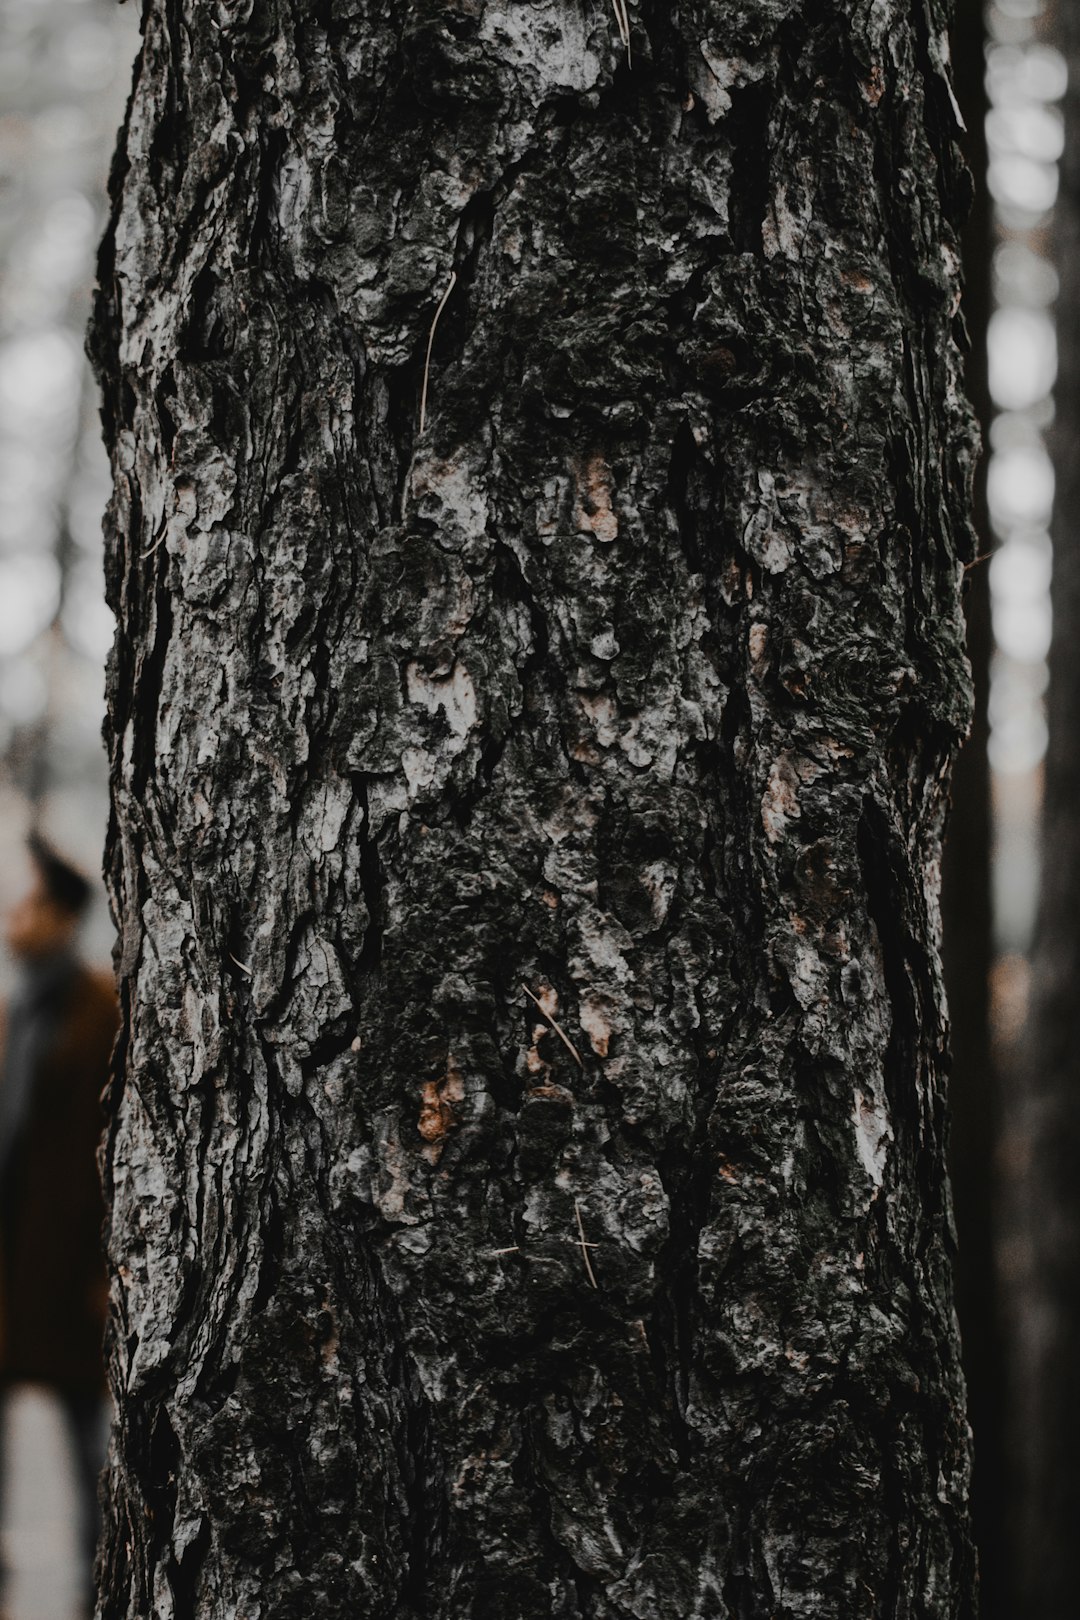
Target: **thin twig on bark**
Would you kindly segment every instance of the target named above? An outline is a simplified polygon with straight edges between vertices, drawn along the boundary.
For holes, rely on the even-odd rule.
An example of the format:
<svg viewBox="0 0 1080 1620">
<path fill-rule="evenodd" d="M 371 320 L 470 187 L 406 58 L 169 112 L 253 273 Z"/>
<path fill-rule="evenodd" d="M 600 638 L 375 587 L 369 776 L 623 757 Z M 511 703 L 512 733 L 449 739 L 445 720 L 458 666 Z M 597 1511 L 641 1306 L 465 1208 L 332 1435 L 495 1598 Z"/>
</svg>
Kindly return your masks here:
<svg viewBox="0 0 1080 1620">
<path fill-rule="evenodd" d="M 430 328 L 427 346 L 422 385 L 418 436 L 422 436 L 425 429 L 427 396 L 433 341 L 437 325 L 443 310 L 457 280 L 456 273 L 452 269 L 449 281 L 437 307 Z"/>
<path fill-rule="evenodd" d="M 523 984 L 522 987 L 574 1058 L 579 1067 L 584 1071 L 584 1064 L 580 1054 L 577 1049 L 553 1017 L 546 1011 L 538 997 L 531 990 L 527 985 Z"/>
<path fill-rule="evenodd" d="M 631 41 L 630 28 L 626 0 L 612 0 L 613 8 L 616 19 L 621 41 L 625 45 L 627 57 L 627 66 L 631 65 Z"/>
<path fill-rule="evenodd" d="M 579 1234 L 579 1244 L 583 1257 L 585 1267 L 591 1284 L 594 1289 L 598 1289 L 598 1285 L 588 1252 L 589 1248 L 598 1246 L 587 1242 L 585 1237 L 581 1212 L 579 1202 L 575 1199 L 574 1204 L 576 1220 Z"/>
</svg>

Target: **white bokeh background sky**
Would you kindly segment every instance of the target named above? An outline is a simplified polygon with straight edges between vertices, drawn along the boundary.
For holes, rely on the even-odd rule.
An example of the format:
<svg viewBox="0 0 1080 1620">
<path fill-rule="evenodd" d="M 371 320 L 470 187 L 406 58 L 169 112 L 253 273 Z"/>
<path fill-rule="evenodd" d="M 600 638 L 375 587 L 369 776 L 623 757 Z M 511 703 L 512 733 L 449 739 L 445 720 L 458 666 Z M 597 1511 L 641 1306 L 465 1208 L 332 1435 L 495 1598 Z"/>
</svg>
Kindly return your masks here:
<svg viewBox="0 0 1080 1620">
<path fill-rule="evenodd" d="M 96 250 L 104 219 L 106 175 L 126 95 L 138 33 L 137 8 L 110 0 L 0 0 L 0 907 L 7 903 L 26 879 L 21 844 L 31 819 L 92 872 L 99 870 L 106 815 L 105 764 L 100 740 L 104 658 L 113 632 L 102 589 L 101 517 L 108 490 L 108 472 L 100 442 L 96 393 L 83 352 Z M 99 957 L 109 950 L 109 928 L 102 901 L 91 924 L 90 948 Z"/>
</svg>

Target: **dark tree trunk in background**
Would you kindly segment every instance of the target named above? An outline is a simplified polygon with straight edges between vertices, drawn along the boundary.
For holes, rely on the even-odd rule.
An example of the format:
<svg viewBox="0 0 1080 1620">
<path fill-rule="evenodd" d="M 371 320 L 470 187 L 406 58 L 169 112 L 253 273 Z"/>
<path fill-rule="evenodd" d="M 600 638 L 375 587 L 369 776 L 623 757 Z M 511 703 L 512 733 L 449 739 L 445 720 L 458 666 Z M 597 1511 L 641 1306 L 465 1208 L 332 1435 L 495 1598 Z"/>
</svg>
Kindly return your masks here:
<svg viewBox="0 0 1080 1620">
<path fill-rule="evenodd" d="M 971 1614 L 966 1425 L 952 1314 L 937 888 L 947 769 L 970 710 L 958 585 L 969 552 L 970 431 L 956 348 L 958 165 L 942 6 L 897 0 L 631 7 L 629 50 L 602 0 L 447 5 L 151 3 L 103 263 L 96 338 L 115 473 L 109 585 L 121 626 L 108 682 L 115 814 L 108 849 L 128 1037 L 111 1100 L 114 1436 L 103 1575 L 105 1616 L 623 1617 L 951 1617 Z M 426 430 L 417 426 L 430 340 Z"/>
<path fill-rule="evenodd" d="M 990 975 L 993 957 L 991 890 L 991 801 L 987 708 L 992 640 L 988 558 L 992 543 L 986 495 L 987 456 L 984 452 L 976 471 L 974 513 L 980 563 L 969 571 L 964 600 L 975 700 L 973 727 L 954 771 L 943 870 L 943 956 L 951 1032 L 950 1104 L 951 1108 L 950 1166 L 958 1230 L 957 1303 L 970 1418 L 974 1432 L 973 1517 L 980 1568 L 980 1620 L 1015 1620 L 1016 1477 L 1006 1442 L 1010 1406 L 1005 1371 L 1004 1333 L 995 1249 L 1000 1190 L 997 1167 L 1001 1106 L 990 1033 Z M 975 199 L 963 232 L 964 287 L 963 310 L 971 345 L 964 368 L 967 387 L 987 445 L 992 412 L 987 365 L 987 328 L 990 314 L 993 223 L 987 180 L 984 0 L 958 0 L 953 31 L 956 90 L 968 130 L 963 147 L 975 181 Z"/>
<path fill-rule="evenodd" d="M 1024 1612 L 1045 1620 L 1065 1620 L 1075 1615 L 1080 1584 L 1080 1236 L 1080 776 L 1080 474 L 1076 449 L 1080 428 L 1080 16 L 1069 2 L 1053 7 L 1056 42 L 1068 58 L 1069 86 L 1065 102 L 1066 140 L 1054 226 L 1056 263 L 1061 279 L 1057 313 L 1059 361 L 1053 440 L 1056 477 L 1053 588 L 1054 633 L 1051 651 L 1043 832 L 1044 864 L 1029 1021 L 1027 1096 L 1026 1246 L 1030 1259 L 1029 1294 L 1022 1368 L 1026 1407 Z"/>
</svg>

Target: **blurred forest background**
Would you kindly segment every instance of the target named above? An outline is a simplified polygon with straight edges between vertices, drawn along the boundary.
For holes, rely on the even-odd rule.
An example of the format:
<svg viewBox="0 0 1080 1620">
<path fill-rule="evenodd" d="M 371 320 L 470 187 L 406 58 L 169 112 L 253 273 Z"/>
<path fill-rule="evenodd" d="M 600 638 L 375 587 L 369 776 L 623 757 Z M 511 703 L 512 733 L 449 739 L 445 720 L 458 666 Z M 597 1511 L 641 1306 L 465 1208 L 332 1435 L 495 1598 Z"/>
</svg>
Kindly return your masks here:
<svg viewBox="0 0 1080 1620">
<path fill-rule="evenodd" d="M 138 8 L 108 0 L 0 0 L 0 913 L 19 897 L 29 880 L 24 835 L 36 823 L 92 875 L 99 873 L 107 810 L 107 776 L 100 731 L 103 708 L 103 665 L 113 629 L 103 596 L 101 516 L 108 494 L 108 466 L 100 438 L 96 391 L 83 352 L 98 241 L 104 225 L 106 177 L 130 82 L 138 35 Z M 73 1620 L 82 1610 L 69 1451 L 52 1394 L 24 1387 L 5 1403 L 3 1456 L 10 1476 L 0 1494 L 0 1550 L 11 1574 L 4 1613 L 14 1620 Z M 91 960 L 107 964 L 113 935 L 100 888 L 84 941 Z M 11 964 L 0 955 L 0 992 L 11 985 Z"/>
<path fill-rule="evenodd" d="M 1071 512 L 1053 497 L 1073 476 L 1078 418 L 1068 403 L 1080 387 L 1080 342 L 1060 340 L 1080 296 L 1073 219 L 1080 166 L 1080 119 L 1072 116 L 1067 64 L 1078 39 L 1068 0 L 957 0 L 952 59 L 976 188 L 965 244 L 971 392 L 983 421 L 987 451 L 976 500 L 983 560 L 971 570 L 967 605 L 979 700 L 977 727 L 959 767 L 945 878 L 945 944 L 954 1030 L 954 1179 L 960 1240 L 959 1303 L 976 1438 L 976 1499 L 985 1620 L 1017 1615 L 1054 1620 L 1076 1609 L 1080 1478 L 1077 1396 L 1065 1392 L 1077 1348 L 1080 1224 L 1071 1147 L 1077 1140 L 1071 1001 L 1080 999 L 1068 938 L 1080 930 L 1073 781 L 1080 772 L 1080 649 L 1080 593 L 1070 585 Z M 92 872 L 98 871 L 106 817 L 102 667 L 113 629 L 102 591 L 101 516 L 108 492 L 94 387 L 82 352 L 109 164 L 138 38 L 137 8 L 110 0 L 0 0 L 0 908 L 12 902 L 26 878 L 21 844 L 32 823 Z M 9 1556 L 29 1572 L 16 1591 L 16 1620 L 62 1620 L 64 1597 L 49 1575 L 55 1506 L 32 1423 L 23 1450 L 24 1483 L 3 1508 Z M 105 960 L 112 935 L 102 899 L 90 924 L 89 955 Z M 1045 801 L 1051 833 L 1040 834 Z"/>
<path fill-rule="evenodd" d="M 0 909 L 10 903 L 27 879 L 20 846 L 31 818 L 90 872 L 99 871 L 106 813 L 106 766 L 100 739 L 103 698 L 102 668 L 113 630 L 103 596 L 101 518 L 108 491 L 108 467 L 101 443 L 96 392 L 83 351 L 98 240 L 103 229 L 108 168 L 127 94 L 138 36 L 138 8 L 111 0 L 0 0 Z M 90 950 L 107 961 L 111 935 L 102 899 L 92 920 Z"/>
</svg>

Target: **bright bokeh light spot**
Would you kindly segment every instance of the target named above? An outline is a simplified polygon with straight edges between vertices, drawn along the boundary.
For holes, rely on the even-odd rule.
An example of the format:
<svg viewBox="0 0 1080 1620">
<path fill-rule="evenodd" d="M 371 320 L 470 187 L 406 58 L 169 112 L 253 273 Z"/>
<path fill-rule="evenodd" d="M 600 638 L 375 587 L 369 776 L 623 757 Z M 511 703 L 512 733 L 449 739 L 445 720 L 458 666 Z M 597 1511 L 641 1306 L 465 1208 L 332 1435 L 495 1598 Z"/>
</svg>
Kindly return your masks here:
<svg viewBox="0 0 1080 1620">
<path fill-rule="evenodd" d="M 992 157 L 988 171 L 988 187 L 998 205 L 1038 215 L 1049 211 L 1055 203 L 1058 189 L 1058 173 L 1056 165 L 1040 162 L 1017 153 L 1005 153 Z"/>
<path fill-rule="evenodd" d="M 989 386 L 997 411 L 990 425 L 988 483 L 991 523 L 1000 543 L 991 561 L 989 582 L 995 647 L 990 671 L 988 755 L 993 775 L 995 851 L 993 870 L 994 929 L 1000 948 L 1027 951 L 1033 935 L 1039 859 L 1035 827 L 1040 790 L 1038 773 L 1048 742 L 1045 702 L 1052 623 L 1050 588 L 1052 549 L 1048 528 L 1054 496 L 1054 479 L 1043 436 L 1052 422 L 1057 363 L 1052 307 L 1058 294 L 1058 275 L 1044 253 L 1045 234 L 1058 193 L 1058 163 L 1064 147 L 1064 121 L 1055 105 L 1067 87 L 1066 63 L 1058 51 L 1037 41 L 1036 30 L 1045 0 L 995 0 L 983 9 L 993 43 L 987 53 L 986 86 L 991 106 L 985 126 L 989 156 L 988 186 L 994 201 L 999 240 L 993 259 L 993 292 L 998 309 L 988 329 Z"/>
<path fill-rule="evenodd" d="M 92 240 L 97 228 L 96 213 L 88 198 L 79 193 L 69 193 L 54 200 L 45 212 L 39 228 L 26 245 L 23 268 L 26 274 L 39 284 L 39 292 L 69 286 L 85 269 L 87 262 L 92 256 Z"/>
<path fill-rule="evenodd" d="M 94 91 L 105 87 L 112 78 L 114 69 L 114 43 L 111 31 L 96 18 L 89 17 L 68 31 L 64 44 L 64 62 L 71 85 L 81 92 Z"/>
<path fill-rule="evenodd" d="M 0 710 L 7 720 L 17 726 L 32 725 L 44 712 L 48 698 L 47 684 L 41 671 L 29 658 L 18 658 L 0 668 Z"/>
<path fill-rule="evenodd" d="M 92 459 L 88 458 L 83 477 L 73 492 L 68 511 L 68 526 L 73 543 L 92 558 L 98 595 L 102 588 L 101 574 L 102 518 L 109 492 L 108 464 L 106 460 L 103 446 L 94 442 Z"/>
<path fill-rule="evenodd" d="M 1040 533 L 1034 536 L 1011 539 L 997 549 L 990 563 L 990 579 L 992 594 L 996 600 L 1018 600 L 1027 601 L 1046 596 L 1050 588 L 1052 568 L 1052 549 L 1048 534 Z"/>
<path fill-rule="evenodd" d="M 1051 392 L 1056 379 L 1057 365 L 1057 346 L 1053 323 L 1044 312 L 1029 309 L 1013 307 L 996 311 L 991 318 L 988 338 L 989 348 L 990 385 L 995 404 L 1006 410 L 1028 410 Z"/>
<path fill-rule="evenodd" d="M 1049 650 L 1052 630 L 1052 615 L 1049 597 L 1024 600 L 998 600 L 993 603 L 992 614 L 993 630 L 997 645 L 1009 656 L 1023 662 L 1037 662 L 1045 659 Z"/>
<path fill-rule="evenodd" d="M 1065 60 L 1055 48 L 1039 44 L 993 46 L 987 53 L 987 85 L 992 103 L 997 107 L 1013 104 L 1049 103 L 1060 100 L 1067 88 L 1068 76 Z"/>
<path fill-rule="evenodd" d="M 0 558 L 0 657 L 9 657 L 23 651 L 50 623 L 56 611 L 59 595 L 59 567 L 50 552 L 22 553 Z"/>
<path fill-rule="evenodd" d="M 1049 523 L 1053 503 L 1054 475 L 1052 463 L 1044 448 L 1033 445 L 1020 445 L 1000 450 L 992 457 L 988 471 L 988 495 L 992 518 L 1000 530 L 1015 526 L 1042 527 Z"/>
<path fill-rule="evenodd" d="M 15 428 L 22 427 L 22 437 L 28 428 L 70 412 L 77 395 L 81 358 L 78 344 L 74 336 L 57 328 L 27 333 L 11 339 L 0 350 L 0 417 Z"/>
<path fill-rule="evenodd" d="M 80 105 L 52 105 L 40 113 L 36 121 L 38 126 L 37 139 L 43 149 L 54 151 L 68 151 L 90 137 L 91 125 L 86 112 Z"/>
<path fill-rule="evenodd" d="M 991 729 L 989 747 L 990 759 L 994 770 L 1009 774 L 1030 771 L 1036 767 L 1044 755 L 1047 739 L 1046 721 L 1041 707 L 1048 679 L 1045 662 L 1019 662 L 999 650 L 994 656 L 988 710 Z"/>
<path fill-rule="evenodd" d="M 17 535 L 28 514 L 52 499 L 55 474 L 52 455 L 44 454 L 39 443 L 10 436 L 0 442 L 0 546 L 7 542 L 7 549 L 16 549 L 9 538 Z"/>
<path fill-rule="evenodd" d="M 996 249 L 993 260 L 995 295 L 999 303 L 1009 306 L 1019 304 L 1031 308 L 1045 308 L 1056 299 L 1059 287 L 1059 278 L 1053 265 L 1022 242 L 1010 241 L 1002 244 Z"/>
<path fill-rule="evenodd" d="M 1048 739 L 1046 720 L 1041 710 L 1026 703 L 1017 713 L 997 720 L 992 729 L 988 744 L 988 752 L 992 769 L 1006 774 L 1021 773 L 1033 770 L 1039 765 L 1045 755 Z"/>
<path fill-rule="evenodd" d="M 98 569 L 79 569 L 69 578 L 62 617 L 62 625 L 66 639 L 75 650 L 94 663 L 101 664 L 109 653 L 113 641 L 115 620 L 102 595 Z"/>
<path fill-rule="evenodd" d="M 992 0 L 996 10 L 1011 18 L 1024 19 L 1033 19 L 1038 16 L 1042 8 L 1043 0 Z"/>
<path fill-rule="evenodd" d="M 1040 163 L 1056 163 L 1064 150 L 1064 122 L 1059 110 L 1043 105 L 1021 105 L 994 108 L 987 116 L 985 127 L 988 142 L 993 156 L 1016 154 Z"/>
</svg>

